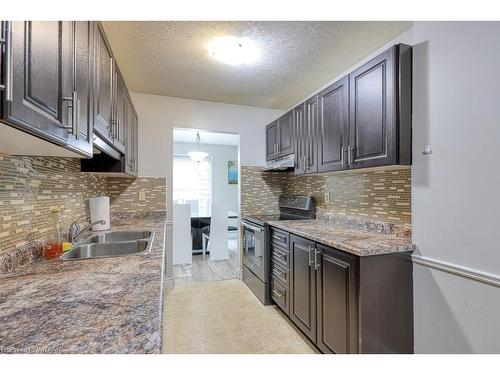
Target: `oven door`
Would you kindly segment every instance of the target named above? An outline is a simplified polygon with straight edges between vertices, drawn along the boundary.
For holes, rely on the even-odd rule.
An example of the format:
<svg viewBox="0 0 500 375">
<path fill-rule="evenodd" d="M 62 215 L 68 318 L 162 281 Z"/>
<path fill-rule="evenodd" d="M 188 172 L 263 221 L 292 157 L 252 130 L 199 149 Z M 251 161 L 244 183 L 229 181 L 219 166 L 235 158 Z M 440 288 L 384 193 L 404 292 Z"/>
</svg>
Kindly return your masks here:
<svg viewBox="0 0 500 375">
<path fill-rule="evenodd" d="M 265 228 L 242 220 L 243 238 L 243 263 L 260 279 L 264 282 L 267 282 L 266 272 L 267 258 L 266 259 L 267 250 L 266 252 Z"/>
</svg>

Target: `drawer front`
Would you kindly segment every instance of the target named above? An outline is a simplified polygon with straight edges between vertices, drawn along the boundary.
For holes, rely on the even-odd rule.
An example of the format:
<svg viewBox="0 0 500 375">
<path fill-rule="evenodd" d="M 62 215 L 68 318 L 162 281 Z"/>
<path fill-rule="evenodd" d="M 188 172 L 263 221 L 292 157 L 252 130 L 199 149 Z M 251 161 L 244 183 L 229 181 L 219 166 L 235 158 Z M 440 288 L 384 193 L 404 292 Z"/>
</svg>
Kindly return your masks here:
<svg viewBox="0 0 500 375">
<path fill-rule="evenodd" d="M 272 263 L 272 277 L 276 278 L 281 282 L 288 288 L 289 286 L 289 271 L 283 266 L 279 263 L 274 261 Z"/>
<path fill-rule="evenodd" d="M 282 247 L 287 250 L 289 250 L 289 235 L 287 232 L 276 229 L 271 227 L 270 231 L 271 241 L 272 243 Z"/>
<path fill-rule="evenodd" d="M 272 276 L 271 289 L 271 293 L 273 301 L 289 316 L 289 292 L 288 288 L 284 285 L 276 278 Z"/>
<path fill-rule="evenodd" d="M 272 255 L 273 261 L 275 261 L 280 264 L 288 270 L 289 270 L 290 264 L 290 260 L 289 251 L 286 250 L 275 245 L 272 245 Z"/>
</svg>

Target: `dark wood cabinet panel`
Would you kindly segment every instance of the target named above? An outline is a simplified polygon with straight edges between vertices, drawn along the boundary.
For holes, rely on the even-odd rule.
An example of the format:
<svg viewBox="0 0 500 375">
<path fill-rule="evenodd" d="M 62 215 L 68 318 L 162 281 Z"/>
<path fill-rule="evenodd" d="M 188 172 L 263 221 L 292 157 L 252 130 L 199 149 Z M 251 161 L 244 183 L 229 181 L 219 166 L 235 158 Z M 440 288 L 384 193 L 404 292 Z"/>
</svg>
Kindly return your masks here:
<svg viewBox="0 0 500 375">
<path fill-rule="evenodd" d="M 94 99 L 95 121 L 94 125 L 96 133 L 109 143 L 113 144 L 112 134 L 113 108 L 113 70 L 114 62 L 112 53 L 101 25 L 97 21 L 95 29 L 95 80 Z"/>
<path fill-rule="evenodd" d="M 294 173 L 298 175 L 305 173 L 306 169 L 306 150 L 308 138 L 307 137 L 307 132 L 305 120 L 305 104 L 301 104 L 293 109 L 293 122 L 295 138 L 295 164 Z"/>
<path fill-rule="evenodd" d="M 290 318 L 312 341 L 316 341 L 316 278 L 313 264 L 314 248 L 315 243 L 294 235 L 290 235 L 290 254 L 291 258 L 290 277 L 291 282 L 290 285 Z"/>
<path fill-rule="evenodd" d="M 12 59 L 10 68 L 12 72 L 12 100 L 7 102 L 7 111 L 6 118 L 11 121 L 34 131 L 35 134 L 46 135 L 57 142 L 64 143 L 68 137 L 67 120 L 69 102 L 63 102 L 63 87 L 69 87 L 71 70 L 69 64 L 70 54 L 72 50 L 68 36 L 72 27 L 70 22 L 38 22 L 11 22 L 11 39 Z"/>
<path fill-rule="evenodd" d="M 91 87 L 92 55 L 91 22 L 53 21 L 29 21 L 25 22 L 10 22 L 10 41 L 9 52 L 12 58 L 4 61 L 3 72 L 9 72 L 11 79 L 8 96 L 4 97 L 2 118 L 12 126 L 59 145 L 85 156 L 92 156 L 91 138 L 94 123 L 87 118 L 87 105 L 92 96 Z"/>
<path fill-rule="evenodd" d="M 289 111 L 278 119 L 278 156 L 280 157 L 288 155 L 293 153 L 293 112 Z"/>
<path fill-rule="evenodd" d="M 278 155 L 278 141 L 277 143 L 278 135 L 278 120 L 276 120 L 270 124 L 266 126 L 266 160 L 270 160 L 275 159 Z"/>
<path fill-rule="evenodd" d="M 319 245 L 317 274 L 317 346 L 325 353 L 335 353 L 340 354 L 357 353 L 357 348 L 356 275 L 356 257 Z"/>
<path fill-rule="evenodd" d="M 138 118 L 130 97 L 127 93 L 125 97 L 124 123 L 125 139 L 125 170 L 127 174 L 137 176 L 138 170 Z"/>
<path fill-rule="evenodd" d="M 318 172 L 318 153 L 317 149 L 318 129 L 319 108 L 318 101 L 318 96 L 314 96 L 305 102 L 305 130 L 306 128 L 304 144 L 306 145 L 305 150 L 306 161 L 305 166 L 305 173 L 314 173 Z"/>
<path fill-rule="evenodd" d="M 292 143 L 295 154 L 295 174 L 299 175 L 304 174 L 389 165 L 411 165 L 412 59 L 412 47 L 407 45 L 399 44 L 394 46 L 298 106 L 292 111 L 293 125 Z M 278 135 L 267 133 L 267 155 L 269 160 L 288 154 L 287 144 L 280 140 L 282 136 L 278 125 Z M 284 124 L 288 121 L 289 112 L 281 118 Z M 276 151 L 275 136 L 278 137 L 278 151 Z M 270 156 L 270 149 L 275 152 Z"/>
<path fill-rule="evenodd" d="M 398 147 L 397 140 L 397 112 L 395 96 L 397 91 L 397 82 L 395 65 L 396 57 L 396 47 L 393 47 L 356 70 L 349 75 L 351 89 L 350 98 L 350 114 L 349 123 L 351 162 L 353 167 L 368 167 L 392 164 L 396 164 Z"/>
<path fill-rule="evenodd" d="M 118 68 L 115 63 L 114 74 L 114 84 L 113 107 L 114 112 L 112 122 L 111 137 L 113 141 L 113 144 L 120 152 L 125 153 L 125 132 L 126 121 L 130 120 L 127 113 L 128 97 L 128 92 L 123 78 Z"/>
<path fill-rule="evenodd" d="M 349 82 L 348 77 L 344 77 L 329 87 L 318 94 L 319 107 L 318 134 L 317 141 L 318 163 L 318 171 L 322 172 L 342 170 L 348 168 L 348 163 L 346 159 L 348 140 L 347 134 L 348 128 L 349 104 Z"/>
<path fill-rule="evenodd" d="M 290 237 L 290 252 L 271 243 L 273 267 L 278 273 L 273 272 L 271 285 L 274 301 L 319 349 L 324 353 L 348 354 L 353 353 L 413 353 L 413 298 L 411 253 L 390 254 L 359 257 L 289 233 Z M 284 254 L 288 257 L 275 257 Z"/>
<path fill-rule="evenodd" d="M 289 299 L 290 297 L 289 288 L 287 287 L 274 277 L 271 277 L 271 296 L 274 302 L 289 316 L 290 310 L 290 306 Z"/>
</svg>

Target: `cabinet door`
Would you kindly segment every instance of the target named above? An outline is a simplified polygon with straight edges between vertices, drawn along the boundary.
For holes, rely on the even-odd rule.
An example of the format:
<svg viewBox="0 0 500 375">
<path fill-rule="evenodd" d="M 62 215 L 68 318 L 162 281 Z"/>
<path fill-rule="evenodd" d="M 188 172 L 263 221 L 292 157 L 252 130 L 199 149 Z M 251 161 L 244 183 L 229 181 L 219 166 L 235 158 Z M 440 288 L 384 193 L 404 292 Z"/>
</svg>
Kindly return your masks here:
<svg viewBox="0 0 500 375">
<path fill-rule="evenodd" d="M 113 67 L 114 63 L 112 53 L 101 25 L 96 21 L 95 34 L 95 70 L 94 103 L 95 120 L 94 124 L 95 130 L 101 137 L 109 143 L 113 144 L 112 134 L 114 134 L 112 129 L 113 111 Z"/>
<path fill-rule="evenodd" d="M 312 341 L 316 341 L 316 279 L 313 261 L 315 243 L 297 236 L 291 234 L 290 241 L 291 268 L 290 271 L 290 318 Z"/>
<path fill-rule="evenodd" d="M 306 163 L 305 159 L 306 155 L 306 143 L 307 139 L 305 119 L 305 107 L 303 103 L 293 110 L 293 120 L 295 139 L 295 165 L 294 172 L 297 176 L 305 173 L 305 169 Z"/>
<path fill-rule="evenodd" d="M 130 146 L 130 166 L 131 174 L 137 177 L 138 173 L 138 116 L 129 97 L 130 109 L 130 118 L 129 122 L 130 126 L 130 142 L 129 140 Z"/>
<path fill-rule="evenodd" d="M 114 84 L 113 107 L 114 113 L 113 115 L 111 136 L 114 147 L 123 153 L 125 153 L 125 126 L 128 96 L 127 89 L 125 85 L 124 80 L 118 68 L 115 63 L 114 74 Z"/>
<path fill-rule="evenodd" d="M 318 154 L 318 171 L 322 172 L 342 170 L 347 168 L 346 152 L 348 139 L 347 134 L 348 125 L 349 91 L 349 84 L 348 77 L 345 77 L 318 94 L 319 106 L 319 121 L 317 142 Z"/>
<path fill-rule="evenodd" d="M 4 116 L 10 123 L 19 128 L 41 137 L 62 145 L 67 144 L 68 134 L 75 131 L 71 121 L 70 98 L 65 96 L 65 90 L 71 87 L 71 55 L 72 51 L 71 28 L 71 22 L 46 21 L 24 22 L 10 22 L 11 32 L 11 58 L 10 64 L 12 83 L 11 91 L 12 95 L 11 100 L 6 102 L 6 109 Z"/>
<path fill-rule="evenodd" d="M 306 162 L 305 173 L 314 173 L 318 172 L 317 144 L 318 120 L 318 97 L 314 96 L 305 102 L 305 125 L 306 133 L 305 131 L 306 155 Z"/>
<path fill-rule="evenodd" d="M 349 126 L 352 167 L 356 168 L 363 167 L 370 167 L 397 163 L 396 104 L 396 95 L 395 58 L 396 48 L 393 47 L 350 74 L 350 113 Z"/>
<path fill-rule="evenodd" d="M 76 130 L 79 136 L 70 136 L 70 141 L 74 146 L 84 150 L 87 154 L 92 155 L 93 132 L 93 49 L 93 22 L 85 21 L 73 22 L 74 45 L 75 43 L 74 54 L 74 90 L 77 94 L 76 121 L 77 119 Z"/>
<path fill-rule="evenodd" d="M 278 120 L 276 120 L 270 124 L 266 126 L 266 160 L 270 160 L 275 159 L 278 155 L 278 141 L 277 143 L 278 135 Z"/>
<path fill-rule="evenodd" d="M 335 353 L 340 354 L 357 353 L 356 274 L 356 257 L 341 252 L 318 244 L 317 269 L 317 346 L 325 353 Z"/>
<path fill-rule="evenodd" d="M 293 137 L 293 111 L 289 111 L 278 119 L 278 156 L 280 157 L 288 155 L 293 153 Z"/>
</svg>

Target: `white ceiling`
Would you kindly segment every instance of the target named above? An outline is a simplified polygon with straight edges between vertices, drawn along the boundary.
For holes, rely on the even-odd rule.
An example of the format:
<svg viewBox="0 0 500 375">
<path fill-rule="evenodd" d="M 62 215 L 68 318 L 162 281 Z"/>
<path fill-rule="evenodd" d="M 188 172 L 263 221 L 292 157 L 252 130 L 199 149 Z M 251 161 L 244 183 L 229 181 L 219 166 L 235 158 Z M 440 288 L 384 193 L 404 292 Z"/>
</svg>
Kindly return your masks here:
<svg viewBox="0 0 500 375">
<path fill-rule="evenodd" d="M 335 77 L 411 27 L 411 22 L 175 22 L 125 22 L 103 22 L 110 43 L 128 87 L 132 91 L 153 94 L 279 109 L 287 109 L 310 93 Z M 210 57 L 206 49 L 207 42 L 223 34 L 252 39 L 262 51 L 258 64 L 235 66 L 226 65 Z"/>
<path fill-rule="evenodd" d="M 173 138 L 174 142 L 191 143 L 196 143 L 196 132 L 199 132 L 200 136 L 200 144 L 206 144 L 220 145 L 237 146 L 238 144 L 238 135 L 232 134 L 213 132 L 209 132 L 196 130 L 182 129 L 174 129 Z"/>
</svg>

